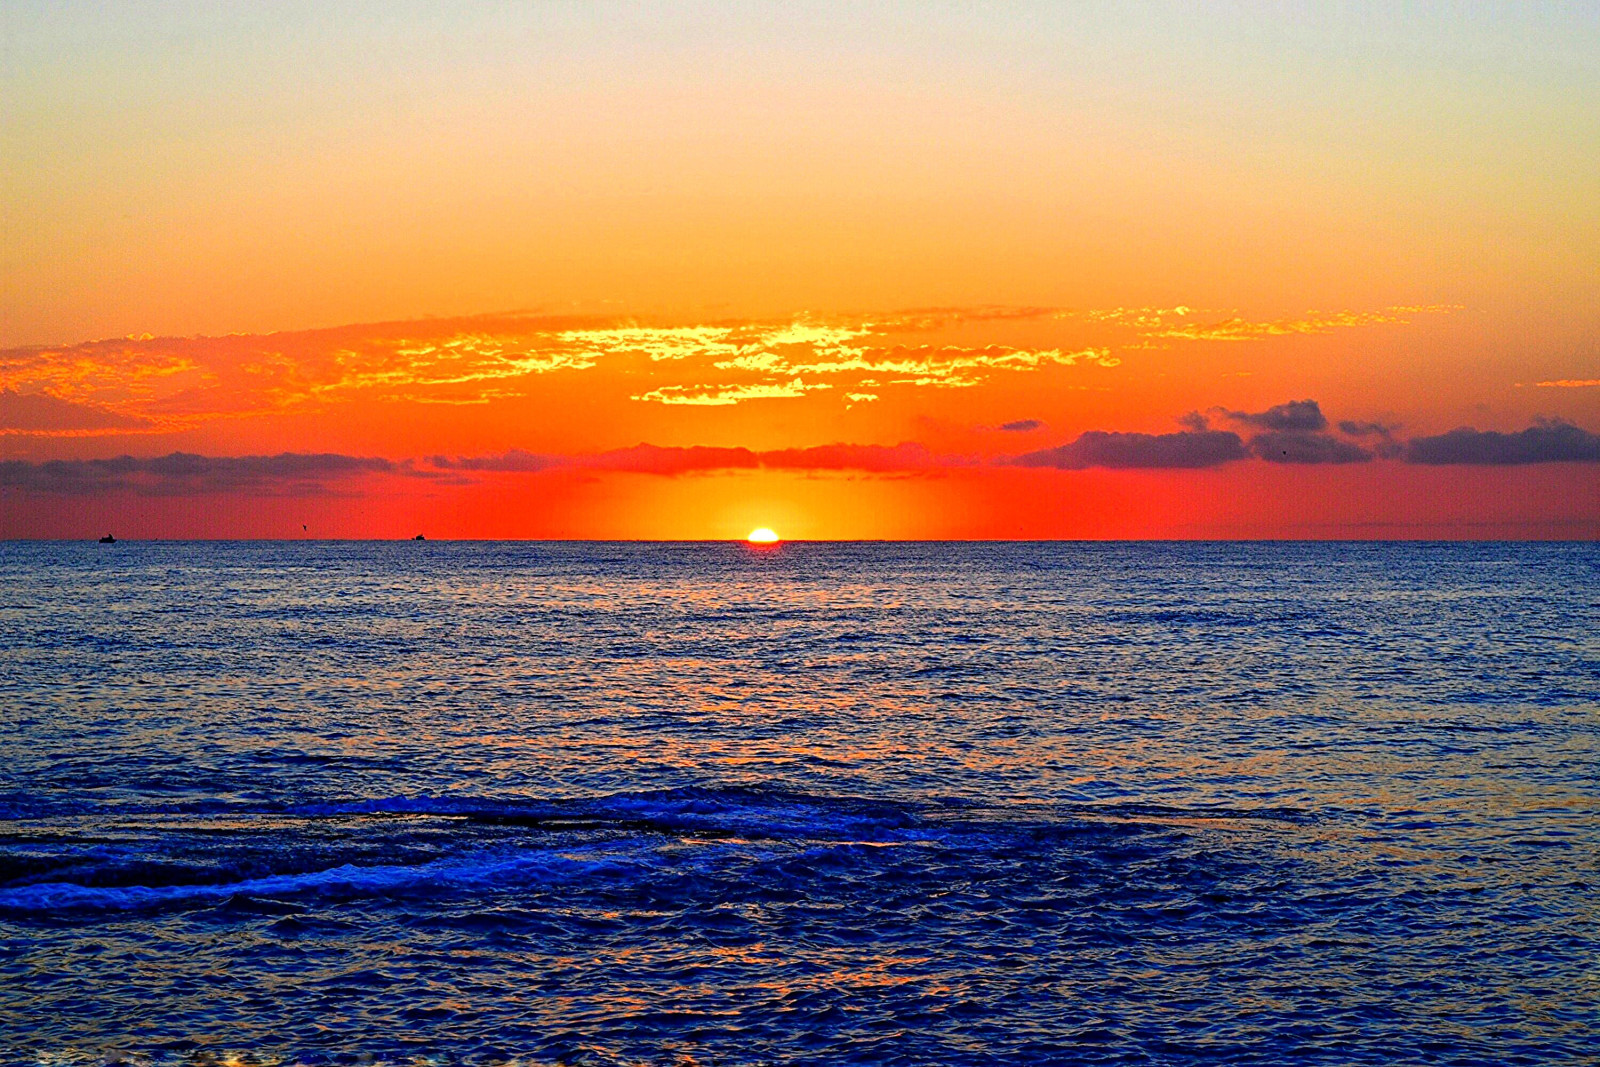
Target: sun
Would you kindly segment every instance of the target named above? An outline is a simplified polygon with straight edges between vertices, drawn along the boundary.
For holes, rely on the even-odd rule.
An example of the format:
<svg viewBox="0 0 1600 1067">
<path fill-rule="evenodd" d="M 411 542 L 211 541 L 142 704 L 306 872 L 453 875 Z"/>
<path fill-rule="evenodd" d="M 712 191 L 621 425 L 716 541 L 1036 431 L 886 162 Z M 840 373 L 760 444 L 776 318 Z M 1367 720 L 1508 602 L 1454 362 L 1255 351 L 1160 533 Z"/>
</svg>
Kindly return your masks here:
<svg viewBox="0 0 1600 1067">
<path fill-rule="evenodd" d="M 777 544 L 780 540 L 778 534 L 770 528 L 762 527 L 749 532 L 746 541 L 753 544 Z"/>
</svg>

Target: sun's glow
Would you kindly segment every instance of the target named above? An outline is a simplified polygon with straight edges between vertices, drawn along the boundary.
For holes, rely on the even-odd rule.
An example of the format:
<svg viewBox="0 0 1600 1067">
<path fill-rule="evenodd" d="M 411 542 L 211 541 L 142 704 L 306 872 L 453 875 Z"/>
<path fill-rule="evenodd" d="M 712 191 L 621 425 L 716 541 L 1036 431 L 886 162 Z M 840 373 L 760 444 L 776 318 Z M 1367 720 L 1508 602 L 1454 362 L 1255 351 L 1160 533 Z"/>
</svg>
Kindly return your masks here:
<svg viewBox="0 0 1600 1067">
<path fill-rule="evenodd" d="M 751 531 L 746 539 L 749 543 L 758 544 L 774 544 L 780 541 L 778 534 L 770 528 L 762 527 Z"/>
</svg>

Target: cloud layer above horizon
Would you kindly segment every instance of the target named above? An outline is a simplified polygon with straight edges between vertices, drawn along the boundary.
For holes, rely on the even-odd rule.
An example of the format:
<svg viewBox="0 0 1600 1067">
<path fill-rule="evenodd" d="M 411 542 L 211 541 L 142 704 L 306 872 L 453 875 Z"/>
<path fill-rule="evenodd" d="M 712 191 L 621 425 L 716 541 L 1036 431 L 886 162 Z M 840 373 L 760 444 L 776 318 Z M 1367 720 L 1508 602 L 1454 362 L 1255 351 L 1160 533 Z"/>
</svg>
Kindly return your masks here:
<svg viewBox="0 0 1600 1067">
<path fill-rule="evenodd" d="M 75 436 L 176 433 L 218 420 L 325 412 L 355 400 L 390 404 L 479 405 L 525 396 L 554 377 L 608 371 L 627 386 L 621 395 L 635 403 L 683 407 L 719 407 L 822 395 L 845 407 L 918 391 L 971 389 L 1002 376 L 1077 365 L 1111 371 L 1128 358 L 1175 345 L 1323 334 L 1331 331 L 1407 323 L 1416 316 L 1448 313 L 1449 307 L 1402 307 L 1260 322 L 1181 306 L 1169 308 L 946 308 L 865 315 L 683 324 L 530 313 L 345 326 L 328 329 L 214 337 L 135 337 L 0 351 L 0 434 Z M 1046 331 L 1056 344 L 1005 343 L 991 339 L 997 329 Z"/>
<path fill-rule="evenodd" d="M 1560 421 L 1545 421 L 1514 434 L 1461 428 L 1442 434 L 1398 440 L 1392 427 L 1343 421 L 1336 437 L 1317 400 L 1290 401 L 1258 412 L 1216 410 L 1236 423 L 1265 429 L 1249 436 L 1209 426 L 1206 417 L 1193 413 L 1180 420 L 1186 428 L 1166 434 L 1091 429 L 1064 444 L 1014 455 L 984 457 L 938 454 L 916 441 L 886 445 L 838 443 L 811 447 L 759 450 L 741 447 L 638 445 L 592 453 L 558 454 L 514 450 L 490 455 L 393 459 L 325 453 L 220 457 L 178 452 L 151 458 L 65 459 L 40 462 L 0 461 L 0 490 L 73 495 L 128 493 L 151 495 L 198 495 L 223 492 L 274 495 L 323 495 L 333 485 L 375 475 L 462 483 L 479 474 L 624 473 L 663 476 L 748 470 L 910 475 L 997 466 L 1062 470 L 1202 470 L 1253 459 L 1274 464 L 1311 465 L 1361 463 L 1387 458 L 1422 466 L 1515 466 L 1554 463 L 1600 463 L 1600 435 Z M 1041 428 L 1034 419 L 1001 429 L 1029 431 Z M 1377 438 L 1377 446 L 1369 450 L 1347 438 Z"/>
</svg>

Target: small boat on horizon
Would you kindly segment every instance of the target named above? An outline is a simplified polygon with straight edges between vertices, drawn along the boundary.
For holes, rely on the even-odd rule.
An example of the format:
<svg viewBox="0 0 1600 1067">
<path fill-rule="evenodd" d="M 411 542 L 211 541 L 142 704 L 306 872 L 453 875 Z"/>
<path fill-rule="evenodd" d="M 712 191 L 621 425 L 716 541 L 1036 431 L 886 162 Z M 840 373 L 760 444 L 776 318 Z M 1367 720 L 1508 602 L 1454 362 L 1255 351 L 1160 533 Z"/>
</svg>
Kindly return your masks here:
<svg viewBox="0 0 1600 1067">
<path fill-rule="evenodd" d="M 113 544 L 117 542 L 114 536 L 109 533 L 100 538 L 98 543 L 105 544 Z"/>
</svg>

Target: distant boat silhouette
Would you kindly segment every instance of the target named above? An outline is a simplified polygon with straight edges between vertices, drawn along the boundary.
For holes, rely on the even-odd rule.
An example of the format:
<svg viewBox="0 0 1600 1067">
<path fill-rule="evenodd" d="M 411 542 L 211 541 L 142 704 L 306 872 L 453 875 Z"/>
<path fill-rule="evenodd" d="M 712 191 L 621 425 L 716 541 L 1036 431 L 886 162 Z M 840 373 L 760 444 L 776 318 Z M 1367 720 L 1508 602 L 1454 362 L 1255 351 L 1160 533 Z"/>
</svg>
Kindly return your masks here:
<svg viewBox="0 0 1600 1067">
<path fill-rule="evenodd" d="M 418 541 L 423 541 L 427 539 L 420 533 L 414 536 L 413 540 Z"/>
<path fill-rule="evenodd" d="M 98 540 L 100 541 L 97 543 L 106 544 L 111 544 L 116 543 L 116 539 L 109 533 Z"/>
</svg>

